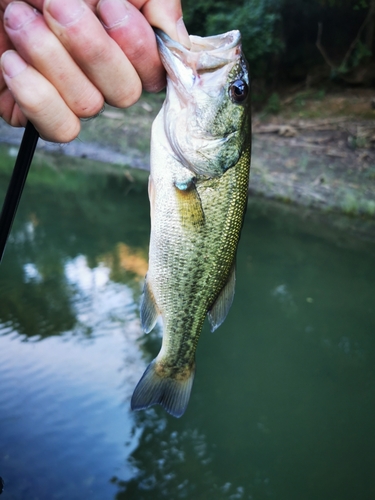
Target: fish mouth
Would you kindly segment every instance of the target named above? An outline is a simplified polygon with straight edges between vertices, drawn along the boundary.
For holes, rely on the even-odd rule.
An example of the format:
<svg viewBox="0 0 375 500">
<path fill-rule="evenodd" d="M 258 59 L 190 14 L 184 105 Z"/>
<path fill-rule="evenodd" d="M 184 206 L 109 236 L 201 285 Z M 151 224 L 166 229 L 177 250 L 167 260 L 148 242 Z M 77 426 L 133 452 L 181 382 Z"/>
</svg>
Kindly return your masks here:
<svg viewBox="0 0 375 500">
<path fill-rule="evenodd" d="M 234 105 L 229 92 L 231 83 L 242 76 L 247 80 L 247 67 L 242 53 L 240 31 L 234 30 L 221 35 L 208 37 L 190 36 L 191 48 L 188 49 L 157 29 L 156 34 L 160 56 L 167 73 L 167 90 L 163 113 L 164 129 L 168 143 L 175 157 L 182 165 L 195 174 L 212 178 L 220 175 L 237 162 L 243 141 L 242 126 L 240 120 L 244 108 Z"/>
<path fill-rule="evenodd" d="M 236 59 L 241 50 L 240 46 L 241 36 L 239 30 L 233 30 L 226 33 L 214 36 L 202 37 L 190 35 L 191 47 L 192 48 L 188 49 L 178 42 L 172 39 L 165 33 L 159 29 L 155 29 L 156 36 L 160 52 L 163 59 L 169 60 L 168 51 L 180 60 L 186 66 L 198 73 L 202 71 L 213 71 L 220 68 Z"/>
<path fill-rule="evenodd" d="M 239 58 L 241 53 L 241 36 L 239 30 L 233 30 L 226 33 L 214 36 L 202 37 L 190 35 L 191 47 L 192 48 L 188 49 L 178 42 L 172 39 L 165 33 L 159 29 L 155 29 L 156 37 L 161 58 L 168 75 L 172 82 L 183 91 L 190 90 L 197 78 L 210 73 L 221 74 L 219 79 L 223 81 L 232 67 Z M 223 68 L 227 69 L 224 71 L 217 71 Z"/>
</svg>

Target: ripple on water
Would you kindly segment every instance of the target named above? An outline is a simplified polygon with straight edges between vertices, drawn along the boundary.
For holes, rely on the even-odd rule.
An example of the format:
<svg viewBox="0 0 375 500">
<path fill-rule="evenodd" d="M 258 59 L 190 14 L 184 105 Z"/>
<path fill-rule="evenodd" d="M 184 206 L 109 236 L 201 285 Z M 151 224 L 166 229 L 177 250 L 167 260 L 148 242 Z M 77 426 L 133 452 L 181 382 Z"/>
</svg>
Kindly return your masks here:
<svg viewBox="0 0 375 500">
<path fill-rule="evenodd" d="M 134 468 L 126 460 L 138 443 L 140 432 L 134 432 L 134 415 L 130 412 L 129 401 L 135 385 L 145 367 L 137 342 L 140 334 L 139 320 L 135 317 L 133 297 L 126 285 L 112 283 L 108 278 L 97 281 L 98 272 L 91 273 L 96 278 L 82 286 L 78 271 L 75 275 L 76 291 L 73 302 L 80 324 L 72 331 L 53 337 L 28 339 L 18 334 L 11 322 L 0 325 L 0 439 L 1 443 L 0 462 L 2 475 L 6 480 L 9 498 L 27 498 L 34 487 L 40 494 L 48 483 L 48 493 L 57 488 L 53 497 L 46 493 L 45 498 L 108 498 L 112 497 L 116 487 L 108 481 L 113 475 L 125 481 L 134 475 Z M 17 471 L 29 472 L 24 478 L 17 477 Z M 89 329 L 92 333 L 88 338 L 79 333 Z M 98 275 L 104 276 L 109 273 L 102 269 Z M 86 273 L 87 269 L 80 259 L 80 266 Z M 92 472 L 102 470 L 102 477 Z"/>
</svg>

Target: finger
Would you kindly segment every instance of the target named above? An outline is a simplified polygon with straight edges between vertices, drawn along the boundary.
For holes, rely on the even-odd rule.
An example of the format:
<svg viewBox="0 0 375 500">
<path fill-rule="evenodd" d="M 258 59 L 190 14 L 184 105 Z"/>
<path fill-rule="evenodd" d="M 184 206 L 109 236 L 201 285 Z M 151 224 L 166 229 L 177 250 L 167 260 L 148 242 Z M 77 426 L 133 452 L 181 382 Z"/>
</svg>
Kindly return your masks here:
<svg viewBox="0 0 375 500">
<path fill-rule="evenodd" d="M 82 0 L 45 0 L 44 7 L 44 15 L 48 25 L 83 71 L 94 84 L 102 93 L 109 104 L 120 107 L 126 107 L 131 105 L 139 99 L 142 89 L 141 82 L 134 68 L 118 45 L 108 35 L 97 17 Z"/>
<path fill-rule="evenodd" d="M 15 101 L 11 93 L 6 86 L 0 93 L 0 117 L 6 121 L 10 125 L 14 127 L 22 127 L 26 126 L 27 118 L 23 114 L 19 107 Z M 0 79 L 3 79 L 2 73 Z"/>
<path fill-rule="evenodd" d="M 0 12 L 0 54 L 1 54 L 7 50 L 13 48 L 8 36 L 4 28 L 3 23 L 3 13 Z"/>
<path fill-rule="evenodd" d="M 20 110 L 26 118 L 31 120 L 39 132 L 41 136 L 47 140 L 57 142 L 69 142 L 79 135 L 80 127 L 80 122 L 76 115 L 70 110 L 53 85 L 31 66 L 26 63 L 15 51 L 9 50 L 2 55 L 1 60 L 1 67 L 4 79 Z"/>
<path fill-rule="evenodd" d="M 27 3 L 32 6 L 36 8 L 42 13 L 43 9 L 44 0 L 28 0 Z M 84 0 L 87 5 L 89 6 L 92 11 L 95 11 L 97 5 L 99 0 Z M 5 9 L 8 4 L 14 0 L 0 0 L 0 8 L 1 8 Z"/>
<path fill-rule="evenodd" d="M 42 11 L 43 7 L 43 4 L 44 0 L 27 0 L 27 3 L 40 11 Z M 6 4 L 4 6 L 4 10 L 6 5 L 10 4 L 12 0 L 0 0 L 0 5 Z"/>
<path fill-rule="evenodd" d="M 155 35 L 150 25 L 137 8 L 125 0 L 101 0 L 98 5 L 98 13 L 108 33 L 116 42 L 123 51 L 137 72 L 142 82 L 144 90 L 152 92 L 159 92 L 165 85 L 165 72 L 158 53 Z"/>
<path fill-rule="evenodd" d="M 182 9 L 180 0 L 131 0 L 136 7 L 140 9 L 150 24 L 150 25 L 161 29 L 173 39 L 179 42 L 188 48 L 190 48 L 191 44 L 188 33 L 184 24 L 182 16 Z"/>
<path fill-rule="evenodd" d="M 4 25 L 8 35 L 14 46 L 23 59 L 37 70 L 54 85 L 67 104 L 78 117 L 87 117 L 92 116 L 99 112 L 104 103 L 103 97 L 96 87 L 89 80 L 77 65 L 63 46 L 47 26 L 41 13 L 32 8 L 24 2 L 15 1 L 8 6 L 4 14 Z"/>
<path fill-rule="evenodd" d="M 97 5 L 99 0 L 84 0 L 85 2 L 90 8 L 94 13 L 96 9 L 96 7 Z"/>
<path fill-rule="evenodd" d="M 22 114 L 19 108 L 15 103 L 14 99 L 6 85 L 2 72 L 0 70 L 0 118 L 2 118 L 9 124 L 13 126 L 23 126 L 26 122 L 26 118 Z M 3 13 L 0 11 L 0 55 L 6 51 L 13 48 L 11 43 L 3 27 Z M 0 1 L 0 7 L 1 5 L 1 0 Z"/>
</svg>

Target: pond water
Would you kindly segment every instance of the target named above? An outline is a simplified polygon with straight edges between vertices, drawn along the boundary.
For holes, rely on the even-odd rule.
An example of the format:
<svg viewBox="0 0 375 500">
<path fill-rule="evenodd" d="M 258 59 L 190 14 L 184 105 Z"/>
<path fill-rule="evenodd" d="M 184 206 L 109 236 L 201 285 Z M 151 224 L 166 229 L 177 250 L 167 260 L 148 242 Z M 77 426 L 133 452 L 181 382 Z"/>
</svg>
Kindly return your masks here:
<svg viewBox="0 0 375 500">
<path fill-rule="evenodd" d="M 213 334 L 206 325 L 198 345 L 196 377 L 188 410 L 180 420 L 169 416 L 159 407 L 133 414 L 129 406 L 131 394 L 148 361 L 157 353 L 160 343 L 160 329 L 146 336 L 140 331 L 139 304 L 147 260 L 149 225 L 147 190 L 145 181 L 132 182 L 131 175 L 92 174 L 59 168 L 63 159 L 53 160 L 54 168 L 46 168 L 38 157 L 30 174 L 0 270 L 0 475 L 5 483 L 3 500 L 98 499 L 188 499 L 369 500 L 375 498 L 375 293 L 375 245 L 357 243 L 343 233 L 323 232 L 313 220 L 250 203 L 237 258 L 237 283 L 235 301 L 225 323 Z M 3 147 L 0 193 L 2 200 L 12 160 Z"/>
</svg>

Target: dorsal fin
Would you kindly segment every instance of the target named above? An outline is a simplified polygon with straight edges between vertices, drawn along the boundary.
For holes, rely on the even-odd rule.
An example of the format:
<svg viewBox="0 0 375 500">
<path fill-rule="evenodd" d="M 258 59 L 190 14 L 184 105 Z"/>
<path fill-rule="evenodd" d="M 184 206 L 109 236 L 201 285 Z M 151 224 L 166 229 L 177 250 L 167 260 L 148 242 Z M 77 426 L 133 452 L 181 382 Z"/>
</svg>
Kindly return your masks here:
<svg viewBox="0 0 375 500">
<path fill-rule="evenodd" d="M 208 313 L 208 317 L 211 327 L 212 332 L 216 330 L 224 321 L 228 313 L 233 301 L 235 290 L 235 261 L 232 266 L 226 283 L 222 289 L 218 297 L 211 308 Z"/>
</svg>

